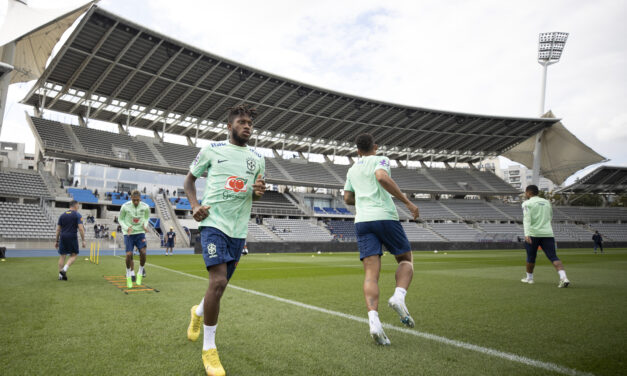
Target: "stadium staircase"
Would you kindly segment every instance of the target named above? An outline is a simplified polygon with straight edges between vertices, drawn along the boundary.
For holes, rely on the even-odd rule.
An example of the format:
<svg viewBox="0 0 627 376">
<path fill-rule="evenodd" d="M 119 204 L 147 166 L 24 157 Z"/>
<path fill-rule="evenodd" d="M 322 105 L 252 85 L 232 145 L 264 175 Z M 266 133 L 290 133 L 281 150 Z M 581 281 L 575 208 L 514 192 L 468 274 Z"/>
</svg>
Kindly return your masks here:
<svg viewBox="0 0 627 376">
<path fill-rule="evenodd" d="M 170 164 L 163 158 L 162 154 L 158 151 L 153 142 L 154 138 L 152 138 L 144 136 L 139 136 L 138 134 L 137 138 L 137 142 L 143 142 L 150 151 L 152 152 L 159 163 L 165 166 L 170 166 Z"/>
<path fill-rule="evenodd" d="M 172 207 L 166 199 L 164 193 L 155 195 L 155 205 L 156 213 L 160 220 L 162 234 L 166 234 L 168 232 L 170 227 L 174 228 L 176 234 L 179 235 L 176 240 L 179 247 L 181 243 L 185 247 L 190 247 L 190 240 L 177 218 Z"/>
<path fill-rule="evenodd" d="M 270 163 L 285 176 L 288 180 L 292 181 L 296 181 L 288 172 L 285 168 L 275 161 L 275 158 L 265 158 L 266 164 Z M 274 155 L 279 158 L 278 154 Z"/>
<path fill-rule="evenodd" d="M 87 152 L 74 132 L 72 128 L 72 125 L 68 124 L 62 124 L 63 129 L 68 138 L 72 144 L 76 152 L 86 154 Z"/>
<path fill-rule="evenodd" d="M 502 215 L 510 220 L 515 220 L 515 218 L 514 218 L 506 213 L 506 212 L 500 209 L 495 205 L 487 201 L 484 201 L 487 205 L 496 211 L 502 214 Z"/>
</svg>

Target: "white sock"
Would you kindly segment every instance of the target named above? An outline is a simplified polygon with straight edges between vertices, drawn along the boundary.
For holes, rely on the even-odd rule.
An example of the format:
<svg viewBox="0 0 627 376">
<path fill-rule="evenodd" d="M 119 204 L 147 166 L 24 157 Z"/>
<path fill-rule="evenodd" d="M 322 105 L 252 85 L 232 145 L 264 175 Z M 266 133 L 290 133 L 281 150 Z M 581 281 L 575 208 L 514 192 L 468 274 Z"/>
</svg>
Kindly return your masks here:
<svg viewBox="0 0 627 376">
<path fill-rule="evenodd" d="M 394 298 L 399 299 L 404 302 L 406 294 L 407 294 L 407 290 L 401 287 L 396 287 L 393 296 Z"/>
<path fill-rule="evenodd" d="M 141 266 L 140 265 L 138 273 L 141 274 L 143 274 L 144 268 L 145 267 Z"/>
<path fill-rule="evenodd" d="M 63 268 L 63 271 L 66 272 L 67 272 L 67 271 L 69 267 L 68 263 L 67 265 L 66 263 Z"/>
<path fill-rule="evenodd" d="M 568 278 L 566 276 L 565 270 L 559 270 L 558 272 L 560 279 L 564 279 Z"/>
<path fill-rule="evenodd" d="M 202 317 L 204 314 L 204 298 L 203 298 L 198 306 L 196 310 L 196 315 Z"/>
<path fill-rule="evenodd" d="M 135 272 L 134 269 L 130 271 L 131 275 L 131 276 L 135 276 Z"/>
<path fill-rule="evenodd" d="M 372 311 L 368 311 L 369 323 L 371 328 L 376 328 L 381 327 L 381 323 L 377 311 L 371 310 Z"/>
<path fill-rule="evenodd" d="M 215 341 L 215 333 L 216 335 L 217 324 L 213 326 L 202 325 L 204 326 L 203 347 L 203 351 L 205 351 L 211 349 L 216 348 Z"/>
<path fill-rule="evenodd" d="M 129 268 L 127 268 L 126 272 L 126 276 L 127 278 L 131 276 L 131 269 Z"/>
<path fill-rule="evenodd" d="M 533 273 L 526 273 L 527 275 L 527 279 L 532 280 L 533 278 Z"/>
</svg>

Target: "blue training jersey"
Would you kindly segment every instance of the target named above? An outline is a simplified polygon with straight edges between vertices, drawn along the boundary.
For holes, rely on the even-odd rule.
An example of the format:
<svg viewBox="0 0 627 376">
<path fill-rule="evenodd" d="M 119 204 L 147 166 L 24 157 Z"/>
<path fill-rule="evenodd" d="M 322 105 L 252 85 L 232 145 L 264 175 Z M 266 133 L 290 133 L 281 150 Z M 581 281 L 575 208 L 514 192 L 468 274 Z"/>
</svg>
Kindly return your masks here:
<svg viewBox="0 0 627 376">
<path fill-rule="evenodd" d="M 59 217 L 58 224 L 61 228 L 61 237 L 77 237 L 78 225 L 83 223 L 81 214 L 76 211 L 72 210 L 68 210 Z"/>
</svg>

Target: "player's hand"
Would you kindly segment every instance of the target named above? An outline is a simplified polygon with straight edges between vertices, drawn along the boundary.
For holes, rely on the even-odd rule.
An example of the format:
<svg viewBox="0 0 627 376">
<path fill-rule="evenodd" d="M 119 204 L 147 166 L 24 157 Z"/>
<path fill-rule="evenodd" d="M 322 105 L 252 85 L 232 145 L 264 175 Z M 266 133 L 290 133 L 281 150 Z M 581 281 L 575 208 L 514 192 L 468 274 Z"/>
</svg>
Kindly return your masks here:
<svg viewBox="0 0 627 376">
<path fill-rule="evenodd" d="M 58 239 L 55 243 L 55 248 L 58 248 L 59 247 L 59 243 Z"/>
<path fill-rule="evenodd" d="M 133 229 L 131 228 L 133 227 L 128 227 L 127 232 L 128 235 L 131 235 Z"/>
<path fill-rule="evenodd" d="M 257 179 L 253 185 L 253 193 L 256 197 L 260 197 L 264 195 L 266 188 L 265 181 L 260 174 L 257 178 Z"/>
<path fill-rule="evenodd" d="M 533 243 L 532 242 L 530 237 L 529 236 L 525 236 L 525 242 L 529 244 Z"/>
<path fill-rule="evenodd" d="M 86 244 L 85 240 L 82 240 L 82 247 L 85 248 L 86 248 Z"/>
<path fill-rule="evenodd" d="M 203 205 L 201 206 L 194 207 L 192 213 L 194 219 L 199 222 L 203 220 L 209 216 L 209 212 L 210 206 Z"/>
<path fill-rule="evenodd" d="M 419 210 L 417 206 L 411 202 L 409 202 L 409 204 L 407 206 L 414 220 L 416 220 L 419 216 Z"/>
</svg>

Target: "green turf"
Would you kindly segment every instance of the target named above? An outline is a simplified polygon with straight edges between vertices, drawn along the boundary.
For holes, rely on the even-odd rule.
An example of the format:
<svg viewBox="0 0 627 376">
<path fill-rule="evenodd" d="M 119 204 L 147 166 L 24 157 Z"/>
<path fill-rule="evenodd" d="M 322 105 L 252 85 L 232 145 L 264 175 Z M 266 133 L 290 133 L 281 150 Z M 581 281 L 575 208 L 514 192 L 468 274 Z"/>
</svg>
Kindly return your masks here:
<svg viewBox="0 0 627 376">
<path fill-rule="evenodd" d="M 99 266 L 80 259 L 68 272 L 69 282 L 56 281 L 56 258 L 14 258 L 0 264 L 0 300 L 2 304 L 0 327 L 0 375 L 64 374 L 69 375 L 203 375 L 200 353 L 202 337 L 197 343 L 188 342 L 185 335 L 191 305 L 197 304 L 207 287 L 206 272 L 200 255 L 150 256 L 145 283 L 161 291 L 127 295 L 104 280 L 103 275 L 123 275 L 123 259 L 103 256 Z M 539 258 L 534 285 L 522 285 L 524 254 L 520 251 L 415 252 L 415 277 L 406 301 L 416 321 L 415 330 L 600 375 L 624 374 L 627 367 L 627 250 L 608 249 L 606 255 L 594 255 L 588 250 L 559 250 L 572 284 L 568 289 L 557 289 L 558 276 L 545 258 Z M 222 302 L 217 341 L 223 363 L 229 375 L 450 375 L 543 375 L 556 373 L 389 329 L 391 348 L 377 347 L 369 337 L 367 324 L 281 302 L 235 289 L 227 289 Z M 236 286 L 359 317 L 366 317 L 361 287 L 364 276 L 356 253 L 344 254 L 253 254 L 243 257 L 231 283 Z M 388 254 L 383 259 L 380 316 L 383 322 L 402 327 L 397 316 L 384 303 L 393 291 L 395 262 Z"/>
</svg>

